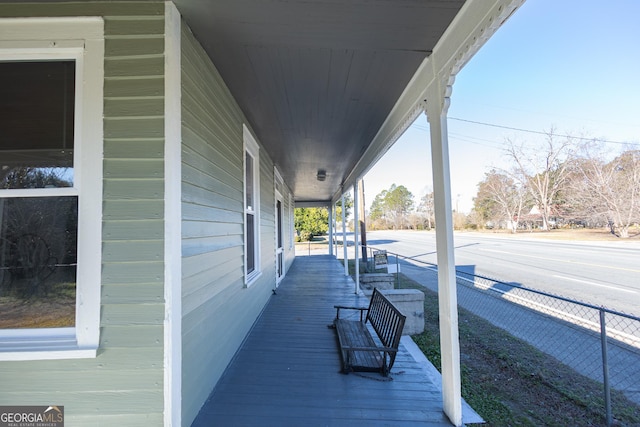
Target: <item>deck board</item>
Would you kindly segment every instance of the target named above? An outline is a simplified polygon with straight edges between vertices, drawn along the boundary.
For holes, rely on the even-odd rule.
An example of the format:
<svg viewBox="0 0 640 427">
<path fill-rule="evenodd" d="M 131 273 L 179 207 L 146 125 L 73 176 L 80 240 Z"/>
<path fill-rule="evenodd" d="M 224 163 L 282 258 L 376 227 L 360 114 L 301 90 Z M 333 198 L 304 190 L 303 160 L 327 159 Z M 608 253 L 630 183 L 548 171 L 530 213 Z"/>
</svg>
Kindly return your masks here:
<svg viewBox="0 0 640 427">
<path fill-rule="evenodd" d="M 451 426 L 442 410 L 442 398 L 440 390 L 401 344 L 395 364 L 388 379 L 377 373 L 359 373 L 341 374 L 341 361 L 335 331 L 328 328 L 335 316 L 334 305 L 351 305 L 368 306 L 368 298 L 354 294 L 354 284 L 350 277 L 345 277 L 343 267 L 336 259 L 324 254 L 297 258 L 234 359 L 206 402 L 192 426 L 339 426 L 343 425 L 390 426 Z"/>
</svg>

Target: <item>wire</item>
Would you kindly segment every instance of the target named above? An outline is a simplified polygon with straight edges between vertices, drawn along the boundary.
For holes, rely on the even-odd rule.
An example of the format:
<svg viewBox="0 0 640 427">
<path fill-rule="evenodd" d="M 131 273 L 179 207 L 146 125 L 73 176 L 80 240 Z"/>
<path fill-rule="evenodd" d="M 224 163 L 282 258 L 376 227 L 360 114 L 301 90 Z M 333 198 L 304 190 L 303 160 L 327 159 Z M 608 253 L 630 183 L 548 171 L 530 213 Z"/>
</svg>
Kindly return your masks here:
<svg viewBox="0 0 640 427">
<path fill-rule="evenodd" d="M 448 117 L 448 119 L 463 122 L 486 126 L 510 130 L 548 136 L 548 132 L 537 131 L 526 129 L 507 126 L 499 125 L 495 124 L 464 119 L 452 117 Z M 569 135 L 555 134 L 556 136 L 561 137 L 568 138 L 572 138 L 580 140 L 591 141 L 595 140 L 600 141 L 606 143 L 618 144 L 623 145 L 637 145 L 640 143 L 636 143 L 608 140 L 596 138 L 578 137 Z M 417 126 L 419 128 L 421 127 Z"/>
</svg>

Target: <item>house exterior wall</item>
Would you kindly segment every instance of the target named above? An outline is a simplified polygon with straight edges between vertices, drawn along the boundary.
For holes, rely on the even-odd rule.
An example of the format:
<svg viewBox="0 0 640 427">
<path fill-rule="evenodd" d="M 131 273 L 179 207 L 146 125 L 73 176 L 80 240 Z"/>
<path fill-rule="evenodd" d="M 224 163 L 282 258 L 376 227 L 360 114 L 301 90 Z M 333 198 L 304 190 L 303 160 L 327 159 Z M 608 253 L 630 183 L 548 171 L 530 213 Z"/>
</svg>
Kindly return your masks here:
<svg viewBox="0 0 640 427">
<path fill-rule="evenodd" d="M 163 124 L 164 84 L 164 2 L 101 3 L 76 2 L 59 4 L 0 4 L 0 18 L 102 16 L 105 24 L 103 235 L 101 294 L 100 347 L 96 358 L 63 360 L 17 361 L 0 362 L 0 405 L 64 405 L 67 426 L 106 425 L 148 426 L 163 424 L 163 325 L 164 313 L 163 290 L 163 207 L 164 191 L 163 160 L 164 132 Z"/>
<path fill-rule="evenodd" d="M 260 277 L 249 286 L 245 286 L 244 269 L 244 178 L 243 124 L 251 128 L 215 67 L 187 26 L 183 24 L 181 36 L 182 92 L 182 313 L 182 407 L 183 425 L 189 425 L 197 414 L 267 302 L 275 285 L 275 207 L 274 166 L 265 150 L 260 148 Z M 289 265 L 294 250 L 288 248 Z M 284 210 L 285 223 L 292 221 Z M 284 187 L 283 196 L 290 192 Z"/>
<path fill-rule="evenodd" d="M 105 31 L 104 88 L 103 231 L 101 260 L 100 345 L 97 358 L 26 361 L 0 361 L 0 405 L 64 405 L 66 425 L 162 425 L 165 421 L 165 301 L 165 226 L 165 185 L 165 2 L 93 2 L 0 4 L 0 18 L 61 17 L 97 16 L 103 18 Z M 274 166 L 265 149 L 260 148 L 260 277 L 247 288 L 244 281 L 243 124 L 251 128 L 212 63 L 185 24 L 181 35 L 182 139 L 181 177 L 166 177 L 181 181 L 182 239 L 182 383 L 182 425 L 189 425 L 221 376 L 272 293 L 275 283 L 275 197 Z M 292 228 L 293 198 L 284 183 L 278 187 L 283 200 L 283 235 L 286 271 L 294 259 Z"/>
</svg>

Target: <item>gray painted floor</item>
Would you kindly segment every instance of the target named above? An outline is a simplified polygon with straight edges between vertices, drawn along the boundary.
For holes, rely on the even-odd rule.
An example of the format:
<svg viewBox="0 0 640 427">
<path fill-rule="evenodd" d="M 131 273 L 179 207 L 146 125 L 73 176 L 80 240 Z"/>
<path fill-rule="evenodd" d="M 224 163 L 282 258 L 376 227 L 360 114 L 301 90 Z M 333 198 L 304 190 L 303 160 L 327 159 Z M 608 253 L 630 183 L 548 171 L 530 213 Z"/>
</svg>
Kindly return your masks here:
<svg viewBox="0 0 640 427">
<path fill-rule="evenodd" d="M 327 255 L 314 255 L 297 258 L 244 344 L 194 421 L 193 426 L 445 426 L 451 425 L 442 411 L 442 400 L 439 386 L 403 345 L 391 373 L 392 381 L 373 373 L 353 373 L 346 375 L 340 373 L 340 360 L 334 330 L 327 328 L 335 315 L 334 304 L 367 305 L 367 297 L 354 295 L 354 282 L 344 275 L 343 267 L 336 259 Z"/>
</svg>

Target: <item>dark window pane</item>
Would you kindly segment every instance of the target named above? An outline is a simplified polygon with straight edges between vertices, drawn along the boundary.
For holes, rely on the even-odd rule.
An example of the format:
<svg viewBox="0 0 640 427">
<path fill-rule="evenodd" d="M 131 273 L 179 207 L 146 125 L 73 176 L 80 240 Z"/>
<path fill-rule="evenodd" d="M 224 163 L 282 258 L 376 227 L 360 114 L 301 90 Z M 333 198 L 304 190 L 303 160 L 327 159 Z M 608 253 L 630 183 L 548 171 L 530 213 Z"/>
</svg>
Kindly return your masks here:
<svg viewBox="0 0 640 427">
<path fill-rule="evenodd" d="M 78 204 L 76 196 L 67 197 L 48 197 L 0 199 L 0 329 L 68 327 L 75 325 Z"/>
<path fill-rule="evenodd" d="M 0 189 L 60 187 L 68 187 L 73 185 L 73 160 L 75 85 L 75 61 L 49 61 L 47 62 L 0 62 Z"/>
<path fill-rule="evenodd" d="M 247 268 L 247 272 L 250 273 L 255 270 L 255 216 L 252 214 L 246 214 L 246 224 L 247 236 L 246 241 L 247 243 L 246 248 Z"/>
<path fill-rule="evenodd" d="M 255 210 L 255 207 L 253 206 L 254 200 L 254 185 L 253 161 L 253 157 L 248 153 L 246 153 L 245 175 L 246 197 L 246 210 Z"/>
<path fill-rule="evenodd" d="M 282 238 L 283 233 L 282 226 L 282 204 L 280 200 L 278 200 L 276 204 L 276 211 L 277 219 L 276 217 L 277 225 L 277 247 L 282 249 L 283 245 L 283 236 Z"/>
</svg>

